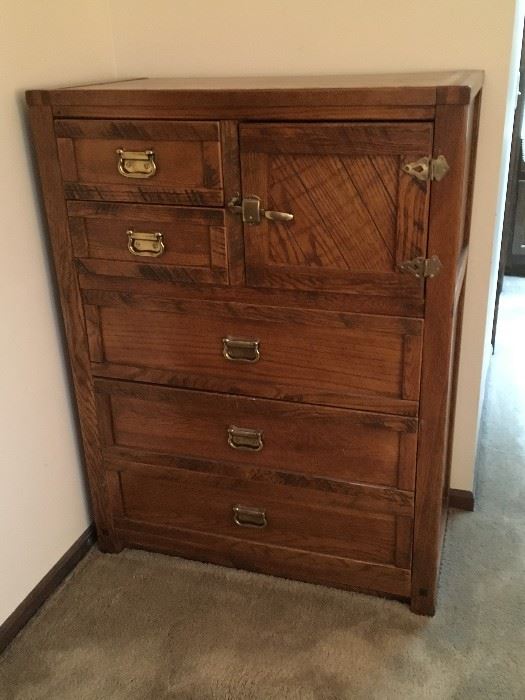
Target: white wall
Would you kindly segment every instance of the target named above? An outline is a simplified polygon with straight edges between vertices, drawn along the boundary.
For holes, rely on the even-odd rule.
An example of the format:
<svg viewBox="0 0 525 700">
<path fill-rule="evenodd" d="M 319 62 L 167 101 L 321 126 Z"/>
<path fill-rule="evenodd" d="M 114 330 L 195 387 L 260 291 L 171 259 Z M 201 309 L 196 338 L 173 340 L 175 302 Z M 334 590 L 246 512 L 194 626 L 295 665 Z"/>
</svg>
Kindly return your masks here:
<svg viewBox="0 0 525 700">
<path fill-rule="evenodd" d="M 73 3 L 67 0 L 24 0 L 17 2 L 2 2 L 0 12 L 0 63 L 2 70 L 0 93 L 0 142 L 2 146 L 2 185 L 0 189 L 2 268 L 0 277 L 2 308 L 0 330 L 1 363 L 0 391 L 0 623 L 8 616 L 88 526 L 89 518 L 74 426 L 43 237 L 23 119 L 23 91 L 27 89 L 114 78 L 113 38 L 111 33 L 107 2 Z"/>
<path fill-rule="evenodd" d="M 363 72 L 416 71 L 473 68 L 486 70 L 479 144 L 466 301 L 451 486 L 462 489 L 472 489 L 482 383 L 488 352 L 487 320 L 493 304 L 493 262 L 499 249 L 499 234 L 512 113 L 507 107 L 515 15 L 521 0 L 354 0 L 256 0 L 202 0 L 198 4 L 156 0 L 110 0 L 116 36 L 116 57 L 118 72 L 121 77 L 142 76 L 316 74 Z M 136 38 L 143 32 L 151 40 L 153 51 L 138 50 Z"/>
</svg>

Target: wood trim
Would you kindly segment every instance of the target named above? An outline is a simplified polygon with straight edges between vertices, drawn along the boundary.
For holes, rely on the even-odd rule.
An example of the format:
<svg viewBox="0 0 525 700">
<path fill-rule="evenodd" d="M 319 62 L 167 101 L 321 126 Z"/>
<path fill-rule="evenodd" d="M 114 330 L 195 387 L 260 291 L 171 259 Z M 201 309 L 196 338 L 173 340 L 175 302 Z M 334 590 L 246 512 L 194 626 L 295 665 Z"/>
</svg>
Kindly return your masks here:
<svg viewBox="0 0 525 700">
<path fill-rule="evenodd" d="M 361 105 L 339 106 L 326 106 L 318 104 L 312 104 L 308 106 L 287 106 L 275 107 L 246 105 L 242 107 L 234 107 L 230 105 L 224 105 L 213 108 L 205 105 L 192 107 L 175 105 L 171 106 L 137 105 L 132 106 L 96 105 L 53 106 L 54 116 L 69 118 L 88 117 L 110 119 L 124 118 L 129 119 L 188 119 L 253 120 L 276 119 L 282 120 L 321 121 L 361 120 L 374 121 L 400 121 L 405 122 L 427 120 L 433 120 L 435 113 L 435 106 L 365 106 Z"/>
<path fill-rule="evenodd" d="M 407 317 L 385 316 L 370 314 L 355 314 L 351 312 L 334 312 L 330 310 L 318 309 L 313 310 L 293 309 L 268 305 L 245 304 L 241 301 L 229 301 L 219 302 L 207 299 L 200 300 L 171 298 L 160 296 L 147 296 L 132 292 L 126 293 L 92 289 L 84 289 L 81 294 L 85 304 L 103 307 L 119 307 L 171 313 L 176 313 L 182 310 L 195 315 L 209 315 L 213 317 L 238 318 L 262 322 L 269 321 L 273 323 L 296 324 L 325 328 L 350 328 L 359 330 L 389 333 L 397 333 L 419 339 L 423 333 L 423 324 L 422 320 Z"/>
<path fill-rule="evenodd" d="M 312 491 L 321 492 L 326 500 L 330 499 L 333 504 L 345 508 L 351 507 L 353 510 L 408 517 L 412 521 L 414 505 L 413 492 L 392 487 L 378 486 L 354 482 L 345 482 L 328 478 L 306 475 L 254 466 L 233 464 L 221 461 L 209 460 L 173 455 L 157 454 L 117 447 L 110 447 L 105 454 L 105 464 L 110 474 L 132 473 L 165 480 L 176 479 L 180 482 L 186 479 L 191 482 L 196 474 L 207 475 L 210 481 L 218 485 L 240 479 L 252 482 L 296 489 L 295 493 L 297 501 L 309 501 L 313 498 Z"/>
<path fill-rule="evenodd" d="M 418 299 L 396 298 L 387 296 L 357 295 L 316 292 L 315 296 L 305 291 L 277 290 L 227 286 L 194 286 L 156 280 L 148 280 L 148 295 L 163 299 L 198 300 L 241 303 L 292 308 L 312 309 L 316 310 L 321 308 L 328 311 L 342 311 L 350 313 L 419 318 L 423 316 L 424 301 L 422 297 Z M 115 292 L 121 294 L 132 293 L 143 295 L 145 281 L 132 278 L 102 277 L 79 270 L 79 282 L 81 289 L 86 290 Z"/>
<path fill-rule="evenodd" d="M 379 564 L 274 545 L 270 545 L 206 533 L 148 524 L 127 519 L 118 520 L 118 533 L 126 547 L 141 548 L 230 567 L 252 571 L 344 589 L 398 597 L 405 599 L 410 595 L 410 570 L 389 565 Z"/>
<path fill-rule="evenodd" d="M 475 496 L 473 491 L 458 489 L 450 489 L 449 491 L 448 504 L 449 508 L 453 508 L 473 512 L 475 509 Z"/>
<path fill-rule="evenodd" d="M 468 106 L 440 105 L 436 111 L 434 156 L 445 154 L 451 170 L 443 180 L 432 185 L 428 249 L 428 256 L 437 255 L 443 264 L 442 273 L 427 282 L 421 389 L 419 442 L 416 484 L 415 517 L 411 609 L 416 613 L 434 615 L 444 526 L 443 514 L 446 510 L 443 500 L 447 476 L 447 449 L 453 391 L 455 325 L 453 317 L 459 254 L 459 241 L 463 240 L 463 231 L 469 206 L 467 201 L 470 155 L 465 137 L 470 115 Z"/>
<path fill-rule="evenodd" d="M 251 156 L 256 153 L 276 154 L 323 155 L 352 156 L 393 156 L 426 153 L 432 140 L 432 124 L 426 122 L 372 125 L 368 122 L 346 122 L 306 124 L 298 123 L 283 124 L 279 123 L 254 123 L 241 125 L 239 138 L 241 153 Z M 256 159 L 252 163 L 248 162 L 246 169 L 258 163 Z M 265 171 L 265 164 L 263 160 L 260 170 Z"/>
<path fill-rule="evenodd" d="M 33 106 L 29 111 L 29 115 L 43 198 L 56 275 L 73 381 L 84 449 L 84 455 L 93 511 L 100 544 L 104 551 L 112 551 L 112 543 L 115 538 L 98 437 L 96 411 L 83 307 L 75 268 L 73 262 L 73 251 L 69 232 L 66 205 L 63 195 L 64 188 L 59 165 L 51 108 L 44 106 Z"/>
<path fill-rule="evenodd" d="M 89 246 L 87 236 L 85 221 L 83 217 L 71 216 L 69 219 L 69 229 L 71 237 L 73 253 L 77 257 L 89 257 Z"/>
<path fill-rule="evenodd" d="M 63 581 L 89 551 L 96 539 L 95 526 L 92 524 L 87 528 L 58 561 L 40 581 L 6 620 L 0 626 L 0 653 L 9 645 L 38 610 L 55 591 Z"/>
<path fill-rule="evenodd" d="M 380 396 L 361 396 L 357 393 L 351 394 L 347 392 L 333 393 L 328 395 L 315 389 L 301 394 L 301 401 L 297 402 L 282 395 L 276 398 L 270 397 L 261 383 L 246 379 L 241 390 L 233 386 L 230 380 L 219 377 L 204 376 L 185 372 L 176 373 L 171 369 L 159 369 L 103 362 L 105 363 L 92 363 L 92 371 L 95 379 L 116 379 L 131 382 L 137 382 L 160 387 L 183 387 L 188 390 L 196 390 L 213 394 L 244 396 L 249 396 L 265 401 L 286 402 L 307 406 L 317 406 L 366 413 L 373 415 L 382 414 L 389 420 L 418 418 L 418 402 L 404 399 Z"/>
<path fill-rule="evenodd" d="M 219 121 L 183 121 L 145 120 L 140 122 L 140 140 L 151 141 L 178 141 L 219 142 Z M 67 120 L 56 119 L 55 124 L 55 134 L 58 139 L 64 138 L 101 139 L 137 139 L 137 125 L 124 120 L 118 120 L 118 136 L 114 137 L 116 124 L 112 121 L 87 119 Z"/>
<path fill-rule="evenodd" d="M 86 304 L 84 307 L 86 330 L 89 352 L 92 362 L 104 362 L 105 360 L 103 341 L 100 323 L 100 307 L 95 305 Z"/>
<path fill-rule="evenodd" d="M 238 111 L 247 106 L 308 107 L 321 105 L 325 108 L 332 106 L 431 106 L 437 103 L 469 103 L 480 89 L 484 72 L 476 70 L 451 71 L 404 74 L 252 77 L 206 78 L 140 79 L 49 91 L 31 90 L 26 93 L 27 103 L 33 105 L 48 104 L 67 106 L 101 105 L 106 106 L 147 106 L 160 104 L 194 110 L 211 105 L 215 113 L 228 106 Z"/>
<path fill-rule="evenodd" d="M 452 80 L 448 86 L 438 86 L 436 90 L 436 104 L 468 104 L 472 102 L 480 92 L 482 88 L 484 77 L 484 71 L 475 70 L 469 71 L 458 71 L 456 74 L 457 80 Z"/>
<path fill-rule="evenodd" d="M 155 280 L 186 284 L 228 284 L 227 268 L 181 266 L 161 264 L 147 264 L 130 261 L 109 260 L 90 258 L 77 259 L 76 266 L 81 273 L 108 276 L 117 275 L 123 278 L 134 278 L 142 280 Z"/>
<path fill-rule="evenodd" d="M 221 135 L 221 150 L 224 185 L 225 205 L 235 195 L 241 193 L 240 161 L 238 135 L 238 121 L 222 121 L 220 129 Z M 230 284 L 235 287 L 245 284 L 245 257 L 243 227 L 241 217 L 231 212 L 226 207 L 225 211 L 226 225 L 227 259 Z"/>
</svg>

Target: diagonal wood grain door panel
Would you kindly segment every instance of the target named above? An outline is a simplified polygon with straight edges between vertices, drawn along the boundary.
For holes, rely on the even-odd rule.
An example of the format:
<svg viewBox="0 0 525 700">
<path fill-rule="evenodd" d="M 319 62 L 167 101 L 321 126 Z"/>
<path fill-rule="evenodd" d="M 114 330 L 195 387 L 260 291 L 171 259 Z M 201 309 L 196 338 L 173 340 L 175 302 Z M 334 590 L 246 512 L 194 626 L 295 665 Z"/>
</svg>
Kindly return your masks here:
<svg viewBox="0 0 525 700">
<path fill-rule="evenodd" d="M 432 125 L 427 123 L 398 124 L 394 123 L 302 123 L 298 124 L 243 124 L 240 128 L 243 195 L 259 195 L 265 208 L 292 212 L 295 218 L 290 222 L 272 222 L 264 219 L 259 225 L 245 227 L 247 282 L 249 286 L 289 289 L 315 290 L 319 289 L 348 293 L 422 298 L 424 286 L 420 281 L 398 270 L 400 261 L 426 254 L 429 185 L 403 173 L 402 164 L 432 153 Z"/>
</svg>

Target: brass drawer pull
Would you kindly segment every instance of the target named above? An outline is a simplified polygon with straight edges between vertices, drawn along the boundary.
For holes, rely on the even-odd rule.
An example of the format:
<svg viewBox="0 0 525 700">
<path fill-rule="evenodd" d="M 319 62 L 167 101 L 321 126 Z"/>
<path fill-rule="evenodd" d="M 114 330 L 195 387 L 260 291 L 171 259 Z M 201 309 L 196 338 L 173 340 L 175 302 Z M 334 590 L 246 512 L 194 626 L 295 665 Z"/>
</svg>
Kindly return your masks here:
<svg viewBox="0 0 525 700">
<path fill-rule="evenodd" d="M 155 175 L 157 168 L 155 161 L 155 154 L 153 150 L 139 151 L 127 151 L 123 149 L 117 149 L 116 152 L 118 156 L 117 168 L 119 173 L 125 177 L 132 178 L 149 178 Z"/>
<path fill-rule="evenodd" d="M 227 337 L 223 339 L 223 355 L 226 359 L 231 361 L 255 363 L 260 359 L 259 340 L 244 340 Z"/>
<path fill-rule="evenodd" d="M 228 445 L 234 449 L 252 451 L 259 451 L 263 448 L 262 431 L 246 428 L 241 428 L 234 426 L 230 426 L 228 429 Z"/>
<path fill-rule="evenodd" d="M 265 528 L 267 524 L 266 514 L 264 510 L 256 508 L 242 506 L 240 505 L 233 506 L 234 520 L 235 524 L 242 527 L 258 528 L 259 529 Z"/>
<path fill-rule="evenodd" d="M 131 229 L 127 231 L 128 241 L 128 249 L 131 254 L 138 256 L 155 257 L 159 257 L 165 252 L 165 248 L 163 240 L 163 234 L 159 232 L 137 232 Z"/>
</svg>

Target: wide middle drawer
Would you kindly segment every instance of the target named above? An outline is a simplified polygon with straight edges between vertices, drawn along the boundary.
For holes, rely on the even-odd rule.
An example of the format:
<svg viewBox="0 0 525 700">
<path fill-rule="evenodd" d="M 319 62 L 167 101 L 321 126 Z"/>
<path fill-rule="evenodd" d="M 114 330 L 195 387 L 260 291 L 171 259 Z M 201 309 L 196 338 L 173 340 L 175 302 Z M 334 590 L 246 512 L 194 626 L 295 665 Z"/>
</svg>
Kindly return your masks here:
<svg viewBox="0 0 525 700">
<path fill-rule="evenodd" d="M 410 416 L 417 415 L 420 373 L 422 320 L 255 306 L 245 304 L 156 298 L 115 292 L 84 291 L 93 373 L 96 375 L 245 395 L 361 409 Z"/>
<path fill-rule="evenodd" d="M 118 381 L 96 380 L 99 428 L 103 448 L 108 457 L 117 456 L 159 465 L 166 464 L 161 455 L 185 457 L 208 462 L 225 463 L 299 474 L 309 477 L 392 487 L 409 491 L 414 488 L 417 424 L 414 419 L 332 408 L 258 399 Z"/>
</svg>

